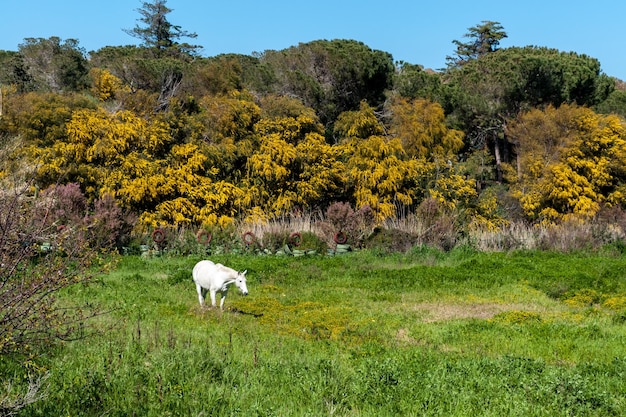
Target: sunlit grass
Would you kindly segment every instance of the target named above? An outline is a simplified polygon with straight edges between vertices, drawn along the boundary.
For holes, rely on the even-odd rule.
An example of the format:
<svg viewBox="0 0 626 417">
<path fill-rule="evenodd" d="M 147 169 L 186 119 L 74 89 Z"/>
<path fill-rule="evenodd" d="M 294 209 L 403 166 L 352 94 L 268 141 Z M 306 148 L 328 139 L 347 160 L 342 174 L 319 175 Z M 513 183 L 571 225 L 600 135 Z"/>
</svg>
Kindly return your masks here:
<svg viewBox="0 0 626 417">
<path fill-rule="evenodd" d="M 356 252 L 340 256 L 288 257 L 240 255 L 220 255 L 212 259 L 239 269 L 248 269 L 248 297 L 230 291 L 223 311 L 199 308 L 190 272 L 198 257 L 123 258 L 118 267 L 89 286 L 74 287 L 65 294 L 69 299 L 93 301 L 110 312 L 91 324 L 103 331 L 97 336 L 64 345 L 45 364 L 52 372 L 49 398 L 28 409 L 24 415 L 329 415 L 503 415 L 518 416 L 592 415 L 622 415 L 626 410 L 624 398 L 626 365 L 624 316 L 620 301 L 626 292 L 624 261 L 621 257 L 535 253 L 485 254 L 463 249 L 447 253 L 418 248 L 409 253 L 383 256 L 374 252 Z"/>
</svg>

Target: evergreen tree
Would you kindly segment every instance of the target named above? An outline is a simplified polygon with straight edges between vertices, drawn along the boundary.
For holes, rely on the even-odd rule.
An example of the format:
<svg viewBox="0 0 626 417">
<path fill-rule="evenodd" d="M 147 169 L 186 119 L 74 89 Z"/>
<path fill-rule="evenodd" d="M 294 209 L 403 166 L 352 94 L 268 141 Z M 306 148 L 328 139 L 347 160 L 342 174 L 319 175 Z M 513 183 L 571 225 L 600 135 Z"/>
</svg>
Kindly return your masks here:
<svg viewBox="0 0 626 417">
<path fill-rule="evenodd" d="M 499 22 L 488 21 L 484 21 L 480 24 L 468 29 L 470 31 L 463 36 L 472 39 L 470 42 L 462 42 L 458 40 L 452 41 L 457 47 L 454 57 L 449 56 L 446 58 L 448 62 L 448 66 L 452 68 L 459 67 L 469 62 L 487 54 L 496 51 L 501 40 L 508 36 Z"/>
<path fill-rule="evenodd" d="M 142 8 L 137 10 L 142 16 L 138 21 L 144 25 L 142 26 L 138 24 L 132 29 L 123 30 L 128 34 L 143 41 L 143 46 L 162 52 L 173 48 L 183 53 L 194 54 L 200 46 L 177 42 L 182 38 L 196 38 L 198 34 L 185 31 L 179 26 L 173 24 L 168 21 L 167 16 L 173 10 L 166 6 L 166 0 L 155 0 L 152 2 L 142 2 Z"/>
</svg>

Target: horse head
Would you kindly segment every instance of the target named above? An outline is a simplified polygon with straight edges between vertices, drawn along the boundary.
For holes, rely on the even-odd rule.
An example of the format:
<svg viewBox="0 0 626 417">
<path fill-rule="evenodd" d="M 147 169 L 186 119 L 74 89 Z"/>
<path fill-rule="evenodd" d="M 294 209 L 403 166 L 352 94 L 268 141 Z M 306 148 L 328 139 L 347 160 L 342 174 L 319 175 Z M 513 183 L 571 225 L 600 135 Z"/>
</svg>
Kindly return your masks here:
<svg viewBox="0 0 626 417">
<path fill-rule="evenodd" d="M 242 272 L 238 272 L 235 282 L 236 286 L 237 286 L 243 295 L 247 295 L 248 293 L 245 274 L 247 273 L 247 270 L 246 270 Z"/>
</svg>

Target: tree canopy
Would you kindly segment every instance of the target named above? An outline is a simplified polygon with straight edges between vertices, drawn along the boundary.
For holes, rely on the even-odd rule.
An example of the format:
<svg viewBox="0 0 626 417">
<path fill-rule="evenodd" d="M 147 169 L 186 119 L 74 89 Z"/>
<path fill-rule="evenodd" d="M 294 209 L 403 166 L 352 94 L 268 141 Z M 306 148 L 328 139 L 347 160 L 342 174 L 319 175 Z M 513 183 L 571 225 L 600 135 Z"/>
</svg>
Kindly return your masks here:
<svg viewBox="0 0 626 417">
<path fill-rule="evenodd" d="M 536 46 L 500 48 L 499 42 L 508 36 L 499 22 L 485 21 L 469 30 L 469 42 L 454 41 L 456 52 L 445 71 L 426 70 L 418 64 L 394 62 L 391 55 L 352 39 L 319 40 L 251 55 L 229 54 L 203 58 L 180 39 L 196 35 L 170 23 L 165 0 L 141 3 L 139 24 L 127 32 L 143 41 L 139 46 L 107 46 L 86 56 L 76 40 L 26 39 L 17 52 L 0 53 L 0 79 L 3 85 L 2 143 L 15 143 L 10 159 L 37 167 L 37 184 L 40 190 L 60 181 L 78 183 L 90 203 L 108 194 L 124 209 L 136 213 L 140 225 L 224 225 L 242 218 L 267 218 L 298 209 L 320 210 L 339 200 L 358 207 L 368 206 L 379 220 L 414 210 L 427 199 L 490 224 L 504 224 L 496 208 L 494 187 L 504 187 L 508 201 L 516 200 L 527 221 L 556 221 L 570 215 L 593 216 L 601 205 L 622 205 L 622 119 L 602 113 L 626 114 L 626 107 L 614 80 L 603 73 L 598 60 L 584 55 Z"/>
<path fill-rule="evenodd" d="M 456 46 L 455 55 L 446 57 L 449 67 L 460 67 L 467 63 L 482 57 L 497 50 L 501 40 L 508 37 L 503 27 L 499 22 L 489 21 L 483 21 L 482 23 L 468 29 L 468 33 L 463 36 L 470 38 L 470 42 L 462 42 L 458 40 L 452 41 Z"/>
<path fill-rule="evenodd" d="M 160 53 L 172 49 L 185 53 L 192 53 L 200 47 L 178 42 L 181 38 L 196 38 L 197 34 L 183 30 L 180 26 L 175 25 L 169 22 L 167 15 L 174 11 L 166 6 L 167 0 L 153 0 L 153 2 L 143 2 L 142 7 L 137 10 L 141 16 L 138 20 L 143 26 L 137 24 L 134 28 L 123 30 L 128 34 L 141 40 L 143 46 L 157 50 Z"/>
</svg>

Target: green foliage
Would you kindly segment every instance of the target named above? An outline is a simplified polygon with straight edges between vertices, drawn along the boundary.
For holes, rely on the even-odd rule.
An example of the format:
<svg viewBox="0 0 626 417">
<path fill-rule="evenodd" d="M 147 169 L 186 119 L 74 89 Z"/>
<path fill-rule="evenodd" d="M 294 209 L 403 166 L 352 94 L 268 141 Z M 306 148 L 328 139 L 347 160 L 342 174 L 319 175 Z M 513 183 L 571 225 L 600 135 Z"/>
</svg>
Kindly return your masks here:
<svg viewBox="0 0 626 417">
<path fill-rule="evenodd" d="M 51 91 L 55 92 L 68 91 L 81 91 L 87 87 L 89 69 L 84 49 L 80 48 L 77 39 L 68 39 L 62 42 L 60 38 L 54 36 L 47 39 L 41 38 L 26 38 L 23 43 L 19 45 L 19 53 L 21 60 L 15 63 L 23 64 L 22 68 L 16 67 L 14 71 L 25 71 L 28 75 L 28 80 L 34 89 L 41 91 Z M 26 85 L 22 84 L 22 89 L 27 90 Z"/>
<path fill-rule="evenodd" d="M 532 322 L 541 322 L 541 315 L 535 312 L 521 311 L 510 311 L 505 313 L 501 313 L 495 316 L 492 320 L 495 322 L 500 322 L 508 324 L 522 324 Z"/>
<path fill-rule="evenodd" d="M 93 101 L 83 95 L 71 93 L 66 94 L 33 92 L 24 94 L 13 94 L 4 96 L 3 105 L 3 116 L 0 120 L 0 126 L 9 134 L 13 136 L 21 136 L 25 141 L 25 145 L 35 145 L 40 148 L 50 147 L 57 141 L 66 140 L 66 125 L 71 118 L 73 112 L 79 110 L 85 111 L 97 107 Z"/>
<path fill-rule="evenodd" d="M 601 72 L 599 61 L 588 56 L 541 47 L 513 47 L 499 50 L 470 61 L 460 68 L 449 72 L 449 104 L 443 107 L 451 109 L 451 117 L 466 134 L 466 144 L 473 148 L 489 147 L 496 158 L 496 165 L 507 161 L 507 149 L 504 142 L 504 123 L 506 119 L 513 118 L 522 110 L 549 105 L 559 106 L 564 103 L 590 106 L 603 101 L 614 88 L 614 81 Z"/>
<path fill-rule="evenodd" d="M 462 66 L 473 60 L 478 59 L 497 50 L 501 40 L 508 37 L 503 27 L 499 22 L 489 21 L 483 21 L 479 25 L 469 28 L 469 32 L 463 36 L 471 39 L 471 41 L 464 43 L 458 40 L 452 41 L 457 47 L 454 57 L 447 56 L 448 65 L 453 68 Z"/>
<path fill-rule="evenodd" d="M 167 16 L 173 10 L 166 6 L 167 0 L 154 0 L 151 2 L 143 2 L 141 8 L 137 10 L 142 16 L 139 20 L 144 26 L 137 25 L 132 29 L 124 31 L 130 35 L 143 41 L 143 45 L 149 48 L 153 48 L 159 52 L 171 50 L 183 53 L 193 53 L 200 46 L 191 45 L 177 42 L 181 37 L 196 38 L 197 34 L 182 30 L 180 26 L 173 25 L 168 21 Z"/>
<path fill-rule="evenodd" d="M 390 229 L 376 228 L 370 236 L 368 236 L 363 245 L 366 248 L 386 254 L 401 252 L 406 252 L 410 250 L 416 245 L 417 237 L 408 232 L 402 230 Z"/>
<path fill-rule="evenodd" d="M 457 42 L 457 63 L 440 74 L 406 62 L 393 64 L 391 55 L 353 40 L 313 41 L 278 51 L 267 51 L 251 56 L 232 54 L 203 58 L 194 55 L 194 46 L 178 42 L 193 35 L 170 23 L 166 1 L 141 2 L 139 24 L 128 32 L 145 42 L 142 46 L 109 46 L 91 53 L 89 62 L 75 40 L 27 39 L 16 53 L 0 52 L 3 97 L 0 141 L 12 144 L 11 166 L 0 173 L 2 177 L 32 164 L 39 166 L 38 187 L 44 188 L 59 181 L 79 183 L 91 202 L 109 195 L 123 208 L 138 213 L 138 229 L 160 225 L 190 228 L 226 226 L 242 219 L 252 222 L 283 216 L 294 210 L 324 210 L 336 201 L 347 201 L 357 209 L 369 206 L 379 222 L 391 220 L 400 213 L 411 215 L 423 201 L 432 198 L 449 212 L 426 242 L 449 248 L 460 241 L 458 231 L 496 230 L 522 218 L 521 210 L 533 221 L 561 220 L 573 213 L 593 217 L 603 205 L 616 207 L 624 204 L 621 134 L 617 119 L 593 116 L 565 123 L 581 136 L 548 144 L 553 154 L 562 156 L 560 163 L 541 166 L 530 140 L 514 132 L 519 111 L 574 103 L 617 112 L 619 94 L 606 101 L 616 82 L 602 74 L 597 59 L 540 47 L 497 49 L 506 35 L 499 23 L 487 21 L 469 30 L 470 43 Z M 496 183 L 498 193 L 484 190 Z"/>
<path fill-rule="evenodd" d="M 430 101 L 442 103 L 444 96 L 444 87 L 442 83 L 442 79 L 441 74 L 437 73 L 432 70 L 424 70 L 423 66 L 401 62 L 398 67 L 395 76 L 394 74 L 393 90 L 402 97 L 413 99 L 418 98 L 428 99 Z"/>
<path fill-rule="evenodd" d="M 269 67 L 276 76 L 276 84 L 274 90 L 301 98 L 305 105 L 314 109 L 325 126 L 330 125 L 341 112 L 358 109 L 360 101 L 365 100 L 375 107 L 383 103 L 385 90 L 391 86 L 394 68 L 391 55 L 382 51 L 372 50 L 362 43 L 351 40 L 318 40 L 279 51 L 265 51 L 260 58 L 261 62 Z"/>
<path fill-rule="evenodd" d="M 391 133 L 401 139 L 404 148 L 408 155 L 430 161 L 434 161 L 441 164 L 448 161 L 456 160 L 456 156 L 463 147 L 463 132 L 446 127 L 443 109 L 439 104 L 422 99 L 408 100 L 401 98 L 394 101 L 389 107 L 392 114 Z"/>
<path fill-rule="evenodd" d="M 610 93 L 607 98 L 594 106 L 594 110 L 599 113 L 606 114 L 616 114 L 623 118 L 626 118 L 626 91 L 622 89 L 616 89 Z"/>
</svg>

